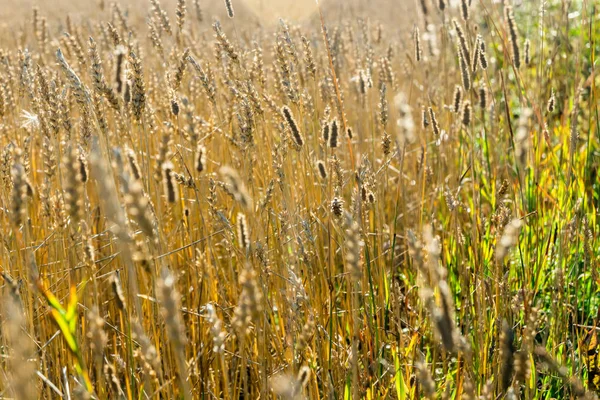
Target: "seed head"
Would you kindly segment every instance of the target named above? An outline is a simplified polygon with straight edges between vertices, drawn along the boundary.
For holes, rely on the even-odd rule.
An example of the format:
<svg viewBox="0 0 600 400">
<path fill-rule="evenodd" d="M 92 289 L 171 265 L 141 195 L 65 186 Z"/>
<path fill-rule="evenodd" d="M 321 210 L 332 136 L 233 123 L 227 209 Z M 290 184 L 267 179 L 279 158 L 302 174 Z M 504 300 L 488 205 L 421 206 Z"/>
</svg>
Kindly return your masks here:
<svg viewBox="0 0 600 400">
<path fill-rule="evenodd" d="M 431 122 L 432 127 L 434 135 L 437 136 L 441 135 L 440 134 L 440 129 L 434 110 L 430 106 L 428 110 L 429 111 L 429 115 Z"/>
<path fill-rule="evenodd" d="M 334 197 L 331 202 L 331 211 L 333 215 L 337 218 L 341 218 L 341 217 L 343 213 L 344 200 L 338 197 Z"/>
<path fill-rule="evenodd" d="M 283 106 L 281 111 L 286 121 L 288 127 L 292 135 L 292 137 L 296 145 L 300 147 L 304 144 L 304 139 L 292 114 L 290 109 L 286 106 Z"/>
<path fill-rule="evenodd" d="M 228 17 L 232 19 L 233 17 L 234 19 L 234 11 L 231 0 L 225 0 L 225 4 L 227 12 Z"/>
<path fill-rule="evenodd" d="M 329 130 L 329 140 L 328 144 L 330 148 L 336 148 L 338 145 L 338 140 L 339 130 L 337 118 L 331 122 Z"/>
<path fill-rule="evenodd" d="M 206 149 L 204 145 L 199 144 L 197 148 L 196 154 L 196 158 L 195 167 L 198 172 L 203 172 L 206 168 Z"/>
<path fill-rule="evenodd" d="M 322 160 L 318 160 L 316 164 L 319 172 L 320 177 L 324 180 L 327 178 L 327 173 L 325 164 Z"/>
<path fill-rule="evenodd" d="M 517 26 L 515 21 L 512 7 L 507 3 L 505 6 L 505 18 L 509 29 L 510 39 L 512 47 L 513 62 L 516 69 L 519 69 L 521 64 L 521 57 L 520 53 L 518 31 Z"/>
<path fill-rule="evenodd" d="M 415 54 L 415 58 L 417 62 L 420 62 L 422 58 L 422 51 L 421 47 L 420 36 L 418 27 L 415 27 L 413 38 L 414 42 Z"/>
<path fill-rule="evenodd" d="M 485 86 L 483 84 L 479 89 L 478 100 L 479 98 L 479 106 L 482 110 L 486 110 L 488 101 L 487 96 L 488 98 L 488 92 Z"/>
<path fill-rule="evenodd" d="M 465 126 L 469 126 L 471 121 L 471 105 L 470 101 L 466 100 L 463 104 L 462 109 L 462 115 L 461 120 L 463 125 Z"/>
<path fill-rule="evenodd" d="M 460 108 L 462 100 L 462 90 L 461 86 L 457 85 L 456 84 L 453 99 L 453 109 L 452 111 L 457 114 L 460 110 Z"/>
<path fill-rule="evenodd" d="M 168 161 L 163 163 L 162 168 L 162 177 L 164 190 L 166 198 L 169 203 L 173 203 L 177 201 L 177 197 L 178 191 L 175 185 L 174 172 L 173 168 L 174 168 L 173 164 Z"/>
<path fill-rule="evenodd" d="M 479 65 L 482 70 L 486 70 L 488 66 L 488 64 L 486 52 L 486 47 L 485 43 L 482 37 L 479 41 L 479 53 L 478 51 L 479 59 Z"/>
<path fill-rule="evenodd" d="M 548 101 L 547 108 L 548 113 L 553 113 L 555 109 L 556 100 L 555 95 L 554 89 L 552 89 L 551 94 L 551 95 Z"/>
<path fill-rule="evenodd" d="M 247 222 L 246 217 L 243 213 L 238 213 L 237 218 L 237 228 L 238 244 L 240 248 L 244 252 L 248 250 L 250 245 L 249 242 L 249 236 Z"/>
<path fill-rule="evenodd" d="M 322 124 L 321 135 L 321 136 L 324 142 L 327 143 L 329 142 L 330 128 L 330 124 L 329 122 L 325 122 Z"/>
</svg>

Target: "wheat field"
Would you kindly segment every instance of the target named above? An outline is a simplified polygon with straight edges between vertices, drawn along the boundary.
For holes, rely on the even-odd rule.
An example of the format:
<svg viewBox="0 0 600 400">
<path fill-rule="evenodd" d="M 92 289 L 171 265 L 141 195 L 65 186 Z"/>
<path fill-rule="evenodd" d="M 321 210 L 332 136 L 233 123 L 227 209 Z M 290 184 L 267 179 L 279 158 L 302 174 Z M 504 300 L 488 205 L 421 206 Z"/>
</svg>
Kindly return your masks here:
<svg viewBox="0 0 600 400">
<path fill-rule="evenodd" d="M 600 7 L 595 1 L 557 0 L 519 2 L 487 0 L 343 1 L 207 0 L 57 0 L 46 2 L 3 0 L 0 19 L 0 399 L 597 399 L 600 392 L 600 325 L 599 224 L 600 104 L 597 54 L 600 50 Z"/>
</svg>

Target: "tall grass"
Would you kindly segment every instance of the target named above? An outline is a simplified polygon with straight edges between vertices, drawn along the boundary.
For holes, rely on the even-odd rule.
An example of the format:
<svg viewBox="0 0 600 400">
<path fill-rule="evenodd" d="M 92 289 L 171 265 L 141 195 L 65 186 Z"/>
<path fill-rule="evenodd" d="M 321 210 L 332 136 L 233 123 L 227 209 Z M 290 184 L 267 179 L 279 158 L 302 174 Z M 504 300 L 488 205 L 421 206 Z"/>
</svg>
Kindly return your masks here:
<svg viewBox="0 0 600 400">
<path fill-rule="evenodd" d="M 0 51 L 0 268 L 2 273 L 0 387 L 1 398 L 224 398 L 398 398 L 493 399 L 596 398 L 600 389 L 598 235 L 600 117 L 596 52 L 600 51 L 600 13 L 593 1 L 525 2 L 517 6 L 488 1 L 417 1 L 413 26 L 399 32 L 363 15 L 322 13 L 307 23 L 283 21 L 274 28 L 246 26 L 233 11 L 238 1 L 222 2 L 230 18 L 211 21 L 197 1 L 179 0 L 175 8 L 150 0 L 145 11 L 100 1 L 96 20 L 47 19 L 36 8 L 20 30 L 4 37 Z"/>
</svg>

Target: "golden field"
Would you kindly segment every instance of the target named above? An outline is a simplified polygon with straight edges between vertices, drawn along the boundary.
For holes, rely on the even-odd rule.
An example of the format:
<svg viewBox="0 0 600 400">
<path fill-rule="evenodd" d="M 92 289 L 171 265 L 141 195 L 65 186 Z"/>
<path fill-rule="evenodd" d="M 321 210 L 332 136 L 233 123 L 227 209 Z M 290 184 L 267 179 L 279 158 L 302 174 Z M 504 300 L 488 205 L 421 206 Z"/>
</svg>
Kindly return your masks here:
<svg viewBox="0 0 600 400">
<path fill-rule="evenodd" d="M 15 399 L 500 399 L 597 399 L 600 388 L 598 233 L 600 130 L 597 59 L 600 48 L 600 8 L 590 1 L 507 2 L 486 0 L 346 1 L 230 0 L 32 1 L 3 0 L 0 15 L 0 398 Z"/>
</svg>

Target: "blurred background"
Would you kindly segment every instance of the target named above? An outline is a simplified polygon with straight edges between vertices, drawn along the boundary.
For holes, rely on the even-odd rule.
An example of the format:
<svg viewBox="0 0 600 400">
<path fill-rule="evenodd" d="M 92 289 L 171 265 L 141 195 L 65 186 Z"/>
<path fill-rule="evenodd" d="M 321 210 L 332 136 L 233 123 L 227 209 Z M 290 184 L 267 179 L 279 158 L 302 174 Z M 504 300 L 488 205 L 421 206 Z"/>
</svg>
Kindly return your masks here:
<svg viewBox="0 0 600 400">
<path fill-rule="evenodd" d="M 49 22 L 55 23 L 59 18 L 64 22 L 64 16 L 68 13 L 73 19 L 84 18 L 106 12 L 106 20 L 110 15 L 110 4 L 116 2 L 134 18 L 145 18 L 150 8 L 150 0 L 49 0 L 45 1 L 35 0 L 0 0 L 0 26 L 11 27 L 15 24 L 22 24 L 24 16 L 31 13 L 32 8 L 36 6 L 40 9 L 41 15 L 46 16 Z M 404 31 L 411 28 L 418 0 L 321 0 L 321 5 L 328 21 L 333 22 L 343 16 L 368 15 L 372 21 L 378 21 L 398 31 Z M 296 22 L 309 22 L 317 19 L 317 5 L 315 0 L 232 0 L 236 16 L 236 24 L 243 25 L 267 26 L 276 24 L 280 18 Z M 224 0 L 199 0 L 204 16 L 204 22 L 209 23 L 215 18 L 226 19 Z M 177 0 L 160 0 L 162 6 L 173 19 Z M 193 10 L 192 0 L 186 0 L 189 12 Z"/>
</svg>

